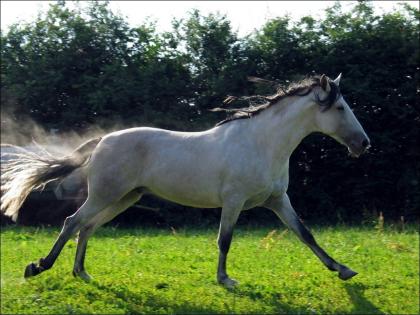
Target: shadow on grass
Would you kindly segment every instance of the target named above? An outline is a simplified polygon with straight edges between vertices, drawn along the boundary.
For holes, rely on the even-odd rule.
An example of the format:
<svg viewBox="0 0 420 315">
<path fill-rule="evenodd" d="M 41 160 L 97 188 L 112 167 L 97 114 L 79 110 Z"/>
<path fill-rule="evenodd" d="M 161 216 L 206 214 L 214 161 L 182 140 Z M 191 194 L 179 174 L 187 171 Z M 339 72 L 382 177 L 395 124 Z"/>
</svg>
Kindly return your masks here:
<svg viewBox="0 0 420 315">
<path fill-rule="evenodd" d="M 126 314 L 143 314 L 149 312 L 153 312 L 181 314 L 233 314 L 237 313 L 236 303 L 240 303 L 241 298 L 246 297 L 255 301 L 263 299 L 265 304 L 272 306 L 273 314 L 312 314 L 317 313 L 316 310 L 305 307 L 293 306 L 281 302 L 282 298 L 280 294 L 274 293 L 262 295 L 257 287 L 249 286 L 243 289 L 236 288 L 232 290 L 226 289 L 226 295 L 224 304 L 226 308 L 222 310 L 216 307 L 200 305 L 195 305 L 188 301 L 172 300 L 166 299 L 160 295 L 152 293 L 153 291 L 144 292 L 143 294 L 131 291 L 126 287 L 119 286 L 117 287 L 103 285 L 93 280 L 90 284 L 98 289 L 126 302 L 125 309 Z M 255 311 L 254 314 L 261 314 L 261 311 Z M 246 312 L 249 315 L 254 313 Z M 241 313 L 244 313 L 242 309 Z"/>
<path fill-rule="evenodd" d="M 218 312 L 209 307 L 197 307 L 199 306 L 189 304 L 188 301 L 172 301 L 165 298 L 150 291 L 145 292 L 142 294 L 132 291 L 125 287 L 117 286 L 119 287 L 102 285 L 96 281 L 92 281 L 90 284 L 98 289 L 111 295 L 114 295 L 116 299 L 122 299 L 125 303 L 125 308 L 124 310 L 126 314 L 164 313 L 185 314 L 213 314 Z"/>
<path fill-rule="evenodd" d="M 268 304 L 274 307 L 275 313 L 284 314 L 311 314 L 318 313 L 320 312 L 307 306 L 299 306 L 282 303 L 282 294 L 271 292 L 267 297 L 267 294 L 262 292 L 256 287 L 248 285 L 244 287 L 242 286 L 233 289 L 234 293 L 240 296 L 246 296 L 255 301 L 263 299 Z M 364 314 L 368 315 L 373 314 L 385 314 L 364 296 L 364 292 L 368 287 L 360 283 L 345 283 L 344 286 L 348 294 L 353 305 L 353 307 L 349 313 L 352 314 Z"/>
<path fill-rule="evenodd" d="M 276 292 L 265 292 L 265 290 L 258 286 L 249 284 L 244 285 L 240 285 L 234 289 L 229 291 L 236 297 L 247 297 L 255 302 L 263 300 L 266 306 L 271 306 L 273 310 L 272 314 L 315 314 L 320 312 L 308 306 L 289 305 L 291 304 L 284 302 L 284 294 Z M 256 312 L 259 314 L 260 312 Z"/>
<path fill-rule="evenodd" d="M 195 298 L 193 288 L 191 292 L 191 299 L 184 297 L 180 299 L 175 294 L 170 296 L 166 296 L 157 290 L 166 290 L 167 285 L 156 285 L 155 289 L 148 288 L 144 291 L 139 292 L 133 291 L 123 284 L 111 283 L 113 284 L 107 284 L 94 280 L 86 284 L 98 290 L 92 291 L 89 299 L 93 301 L 102 300 L 106 295 L 107 303 L 111 300 L 114 305 L 119 305 L 119 310 L 127 314 L 134 314 L 157 313 L 165 314 L 169 313 L 174 314 L 228 314 L 243 313 L 252 314 L 251 311 L 244 311 L 244 307 L 240 305 L 244 298 L 263 305 L 261 311 L 257 309 L 251 310 L 256 314 L 267 313 L 268 308 L 272 314 L 319 314 L 321 311 L 310 307 L 310 305 L 291 305 L 288 301 L 294 300 L 282 293 L 270 290 L 268 292 L 264 286 L 248 284 L 240 285 L 232 290 L 225 289 L 225 294 L 216 294 L 213 299 L 222 299 L 223 303 L 215 303 L 215 305 L 200 305 L 200 299 Z M 344 286 L 348 294 L 352 304 L 351 310 L 344 313 L 353 314 L 385 314 L 366 298 L 364 293 L 369 287 L 359 283 L 349 284 L 345 283 Z M 51 281 L 45 281 L 45 285 L 51 290 Z M 342 314 L 345 312 L 337 312 Z"/>
<path fill-rule="evenodd" d="M 380 310 L 371 302 L 365 297 L 364 292 L 368 287 L 360 283 L 345 283 L 344 286 L 353 304 L 353 308 L 351 312 L 353 314 L 385 314 Z"/>
</svg>

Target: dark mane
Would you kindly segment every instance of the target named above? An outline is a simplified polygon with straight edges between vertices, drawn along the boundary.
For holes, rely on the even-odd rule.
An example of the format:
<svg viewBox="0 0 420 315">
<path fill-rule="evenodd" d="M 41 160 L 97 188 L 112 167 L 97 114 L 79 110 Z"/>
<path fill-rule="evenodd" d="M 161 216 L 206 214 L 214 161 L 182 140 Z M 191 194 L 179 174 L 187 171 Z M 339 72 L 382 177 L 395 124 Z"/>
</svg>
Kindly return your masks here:
<svg viewBox="0 0 420 315">
<path fill-rule="evenodd" d="M 293 82 L 286 87 L 271 81 L 252 77 L 251 81 L 256 82 L 269 83 L 276 86 L 277 90 L 275 94 L 267 96 L 259 95 L 236 97 L 230 96 L 225 99 L 223 103 L 226 104 L 230 104 L 236 101 L 247 101 L 249 105 L 248 107 L 238 108 L 215 108 L 210 111 L 219 112 L 223 111 L 230 114 L 227 118 L 217 123 L 216 126 L 218 126 L 239 119 L 247 119 L 256 115 L 275 104 L 285 97 L 294 96 L 306 96 L 316 87 L 320 86 L 321 76 L 318 75 L 309 77 L 297 82 Z M 328 79 L 331 89 L 330 93 L 326 98 L 322 100 L 317 96 L 317 103 L 327 109 L 331 107 L 338 98 L 340 94 L 338 86 L 330 79 Z"/>
</svg>

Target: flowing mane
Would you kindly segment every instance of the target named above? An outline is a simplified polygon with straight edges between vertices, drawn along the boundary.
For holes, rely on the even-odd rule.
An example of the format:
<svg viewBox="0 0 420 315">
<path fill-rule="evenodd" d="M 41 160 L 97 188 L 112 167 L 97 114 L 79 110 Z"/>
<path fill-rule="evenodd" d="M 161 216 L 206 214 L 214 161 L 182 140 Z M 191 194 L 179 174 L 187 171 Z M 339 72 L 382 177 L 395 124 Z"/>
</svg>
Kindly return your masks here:
<svg viewBox="0 0 420 315">
<path fill-rule="evenodd" d="M 259 95 L 237 97 L 233 96 L 229 96 L 224 100 L 223 104 L 230 104 L 236 101 L 246 101 L 249 103 L 249 107 L 237 108 L 215 108 L 210 110 L 214 112 L 225 112 L 230 114 L 227 118 L 217 123 L 216 126 L 218 126 L 239 119 L 247 119 L 256 115 L 287 97 L 292 96 L 307 96 L 316 87 L 320 86 L 320 82 L 321 76 L 317 75 L 308 77 L 300 81 L 293 82 L 287 86 L 280 85 L 275 82 L 253 77 L 248 80 L 259 83 L 268 83 L 275 86 L 278 90 L 275 94 L 267 96 Z M 322 100 L 321 100 L 318 95 L 316 100 L 320 106 L 324 106 L 326 110 L 331 107 L 341 94 L 338 86 L 332 80 L 328 78 L 331 90 L 328 96 Z"/>
</svg>

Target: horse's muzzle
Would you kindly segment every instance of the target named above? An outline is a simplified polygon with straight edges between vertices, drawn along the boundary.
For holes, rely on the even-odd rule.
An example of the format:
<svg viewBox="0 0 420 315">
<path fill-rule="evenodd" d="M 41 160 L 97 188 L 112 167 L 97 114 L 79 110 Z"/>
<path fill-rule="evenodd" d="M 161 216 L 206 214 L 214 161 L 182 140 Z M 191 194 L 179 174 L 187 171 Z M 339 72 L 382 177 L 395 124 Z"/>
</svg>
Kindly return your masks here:
<svg viewBox="0 0 420 315">
<path fill-rule="evenodd" d="M 349 139 L 348 140 L 350 141 L 346 141 L 349 152 L 352 157 L 358 157 L 362 154 L 365 153 L 370 146 L 370 140 L 367 136 L 367 135 L 363 133 L 364 134 L 358 134 L 353 136 Z"/>
</svg>

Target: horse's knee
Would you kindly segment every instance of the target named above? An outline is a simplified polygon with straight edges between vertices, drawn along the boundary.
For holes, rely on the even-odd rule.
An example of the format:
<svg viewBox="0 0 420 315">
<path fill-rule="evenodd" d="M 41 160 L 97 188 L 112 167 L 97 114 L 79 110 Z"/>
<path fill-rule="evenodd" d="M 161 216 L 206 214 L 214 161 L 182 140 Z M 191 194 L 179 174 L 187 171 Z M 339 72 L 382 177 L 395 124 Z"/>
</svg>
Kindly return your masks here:
<svg viewBox="0 0 420 315">
<path fill-rule="evenodd" d="M 40 258 L 38 265 L 41 269 L 41 272 L 49 269 L 52 267 L 53 263 L 50 263 L 52 262 L 43 258 Z"/>
</svg>

